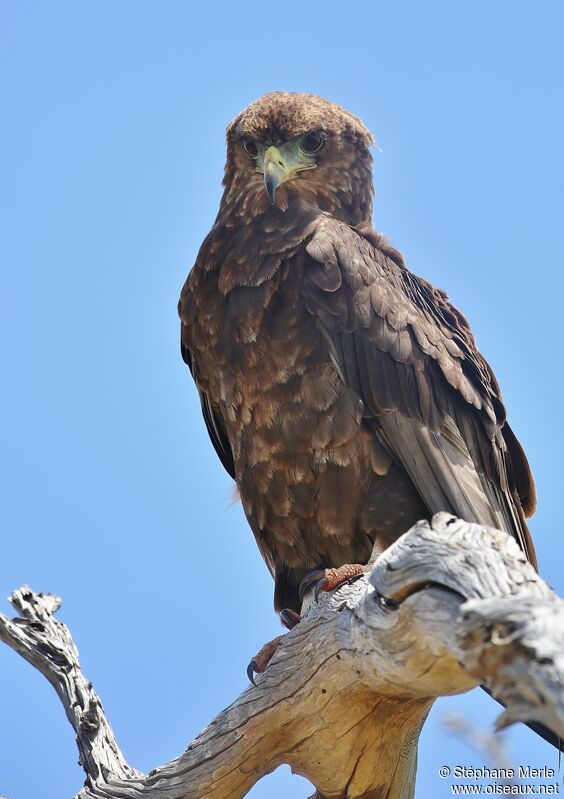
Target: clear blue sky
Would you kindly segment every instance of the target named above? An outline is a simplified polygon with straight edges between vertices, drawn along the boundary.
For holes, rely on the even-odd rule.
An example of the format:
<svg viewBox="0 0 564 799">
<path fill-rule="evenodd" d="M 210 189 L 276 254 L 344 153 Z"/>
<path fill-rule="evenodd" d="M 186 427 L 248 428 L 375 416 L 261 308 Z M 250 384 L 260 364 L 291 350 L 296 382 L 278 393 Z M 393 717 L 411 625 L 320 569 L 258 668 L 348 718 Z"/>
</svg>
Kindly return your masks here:
<svg viewBox="0 0 564 799">
<path fill-rule="evenodd" d="M 60 615 L 75 635 L 85 673 L 94 682 L 129 762 L 145 771 L 177 755 L 209 720 L 245 687 L 248 657 L 280 630 L 272 609 L 272 584 L 238 505 L 229 507 L 231 486 L 207 438 L 193 386 L 179 355 L 176 304 L 180 288 L 218 207 L 226 125 L 251 99 L 276 88 L 326 95 L 362 117 L 384 149 L 375 155 L 376 223 L 405 254 L 411 269 L 446 289 L 471 320 L 478 342 L 500 379 L 512 423 L 529 455 L 538 484 L 540 509 L 532 523 L 543 575 L 563 591 L 560 504 L 562 496 L 562 359 L 563 15 L 561 3 L 488 1 L 248 4 L 157 1 L 4 2 L 0 6 L 0 161 L 2 305 L 0 339 L 2 369 L 0 467 L 1 597 L 24 582 L 65 599 Z M 59 799 L 72 796 L 83 784 L 73 737 L 54 692 L 40 675 L 5 647 L 0 650 L 0 794 L 15 799 Z M 441 764 L 481 765 L 484 759 L 441 728 L 442 715 L 453 708 L 489 729 L 498 710 L 484 694 L 438 701 L 422 737 L 417 798 L 449 796 L 449 789 L 436 773 Z M 556 766 L 556 754 L 522 727 L 507 735 L 516 762 Z M 251 791 L 254 799 L 308 796 L 308 784 L 282 769 Z"/>
</svg>

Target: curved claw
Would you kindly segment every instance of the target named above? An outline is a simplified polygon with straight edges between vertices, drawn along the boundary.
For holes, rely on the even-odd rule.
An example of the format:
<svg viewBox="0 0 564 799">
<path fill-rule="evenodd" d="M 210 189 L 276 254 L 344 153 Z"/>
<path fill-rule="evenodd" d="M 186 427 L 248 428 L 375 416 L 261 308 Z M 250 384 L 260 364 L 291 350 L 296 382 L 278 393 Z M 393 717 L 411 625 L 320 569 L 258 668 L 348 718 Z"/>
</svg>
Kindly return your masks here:
<svg viewBox="0 0 564 799">
<path fill-rule="evenodd" d="M 319 583 L 322 582 L 325 576 L 325 569 L 317 569 L 312 571 L 304 577 L 299 586 L 299 597 L 302 602 L 306 593 L 314 586 L 316 592 L 314 595 L 317 602 L 318 594 L 317 588 Z"/>
<path fill-rule="evenodd" d="M 256 669 L 256 662 L 255 658 L 252 658 L 247 667 L 246 673 L 250 682 L 256 687 L 256 683 L 254 678 L 254 674 Z"/>
<path fill-rule="evenodd" d="M 313 594 L 315 602 L 318 603 L 319 601 L 319 594 L 323 591 L 325 591 L 328 583 L 327 577 L 324 576 L 321 580 L 320 578 L 315 585 Z"/>
<path fill-rule="evenodd" d="M 251 660 L 247 668 L 247 675 L 252 684 L 256 686 L 254 678 L 254 673 L 260 674 L 264 672 L 277 649 L 283 635 L 278 637 L 264 645 L 261 649 Z"/>
<path fill-rule="evenodd" d="M 301 620 L 301 616 L 296 612 L 291 609 L 287 608 L 280 611 L 279 615 L 282 623 L 286 629 L 290 630 L 294 628 Z"/>
<path fill-rule="evenodd" d="M 345 564 L 336 568 L 316 570 L 308 574 L 302 581 L 299 591 L 299 596 L 302 601 L 307 590 L 314 586 L 313 592 L 315 601 L 319 602 L 319 594 L 322 592 L 330 592 L 344 585 L 352 583 L 366 572 L 367 566 L 359 564 Z"/>
</svg>

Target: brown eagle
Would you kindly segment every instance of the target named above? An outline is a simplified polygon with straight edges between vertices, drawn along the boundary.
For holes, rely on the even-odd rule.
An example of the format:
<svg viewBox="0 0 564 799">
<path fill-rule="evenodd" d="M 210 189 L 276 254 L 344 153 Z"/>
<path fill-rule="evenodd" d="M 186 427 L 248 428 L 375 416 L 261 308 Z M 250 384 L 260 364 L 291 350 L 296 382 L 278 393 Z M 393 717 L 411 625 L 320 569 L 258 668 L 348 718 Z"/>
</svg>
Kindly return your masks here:
<svg viewBox="0 0 564 799">
<path fill-rule="evenodd" d="M 525 519 L 535 510 L 535 488 L 526 456 L 508 424 L 496 377 L 478 350 L 466 318 L 449 302 L 445 293 L 409 271 L 400 253 L 372 228 L 372 136 L 358 118 L 332 102 L 309 94 L 271 92 L 253 103 L 229 125 L 223 195 L 215 224 L 203 243 L 180 297 L 182 353 L 197 384 L 208 433 L 224 466 L 236 481 L 243 506 L 262 555 L 275 580 L 275 608 L 300 610 L 299 585 L 311 570 L 367 562 L 376 543 L 384 549 L 419 520 L 441 510 L 512 534 L 535 566 L 535 554 Z"/>
</svg>

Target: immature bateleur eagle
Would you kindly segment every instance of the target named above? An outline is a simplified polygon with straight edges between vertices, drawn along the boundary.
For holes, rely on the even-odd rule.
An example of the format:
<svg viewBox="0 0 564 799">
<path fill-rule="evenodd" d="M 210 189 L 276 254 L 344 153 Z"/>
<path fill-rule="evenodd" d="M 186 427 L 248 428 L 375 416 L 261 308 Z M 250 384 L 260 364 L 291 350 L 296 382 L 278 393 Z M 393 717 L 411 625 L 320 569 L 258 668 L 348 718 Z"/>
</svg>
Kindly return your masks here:
<svg viewBox="0 0 564 799">
<path fill-rule="evenodd" d="M 313 95 L 273 92 L 254 102 L 228 126 L 224 190 L 216 222 L 202 245 L 180 297 L 182 352 L 197 384 L 208 433 L 226 469 L 236 481 L 243 506 L 262 555 L 275 580 L 275 608 L 300 610 L 299 585 L 310 570 L 367 562 L 376 542 L 384 549 L 418 520 L 444 510 L 470 521 L 498 527 L 513 535 L 534 565 L 535 554 L 525 520 L 535 509 L 535 489 L 527 458 L 507 422 L 498 382 L 476 346 L 466 318 L 450 304 L 445 293 L 408 271 L 401 255 L 372 229 L 372 136 L 359 119 L 335 104 Z"/>
</svg>

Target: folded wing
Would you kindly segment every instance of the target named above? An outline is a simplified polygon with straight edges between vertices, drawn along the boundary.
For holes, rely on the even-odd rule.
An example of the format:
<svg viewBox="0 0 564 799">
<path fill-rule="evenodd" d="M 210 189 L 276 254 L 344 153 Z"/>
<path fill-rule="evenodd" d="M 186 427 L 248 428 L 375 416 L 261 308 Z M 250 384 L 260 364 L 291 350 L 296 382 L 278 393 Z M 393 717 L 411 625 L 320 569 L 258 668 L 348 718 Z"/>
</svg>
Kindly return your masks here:
<svg viewBox="0 0 564 799">
<path fill-rule="evenodd" d="M 507 423 L 499 387 L 489 365 L 479 353 L 466 319 L 448 301 L 445 294 L 407 270 L 400 255 L 372 231 L 358 232 L 337 220 L 323 217 L 306 248 L 310 259 L 306 272 L 305 297 L 309 311 L 317 318 L 321 331 L 330 344 L 333 359 L 346 384 L 356 391 L 364 404 L 364 422 L 394 458 L 402 464 L 431 513 L 446 510 L 462 518 L 504 529 L 514 536 L 535 566 L 535 553 L 524 517 L 533 513 L 536 501 L 533 479 L 524 452 Z"/>
</svg>

